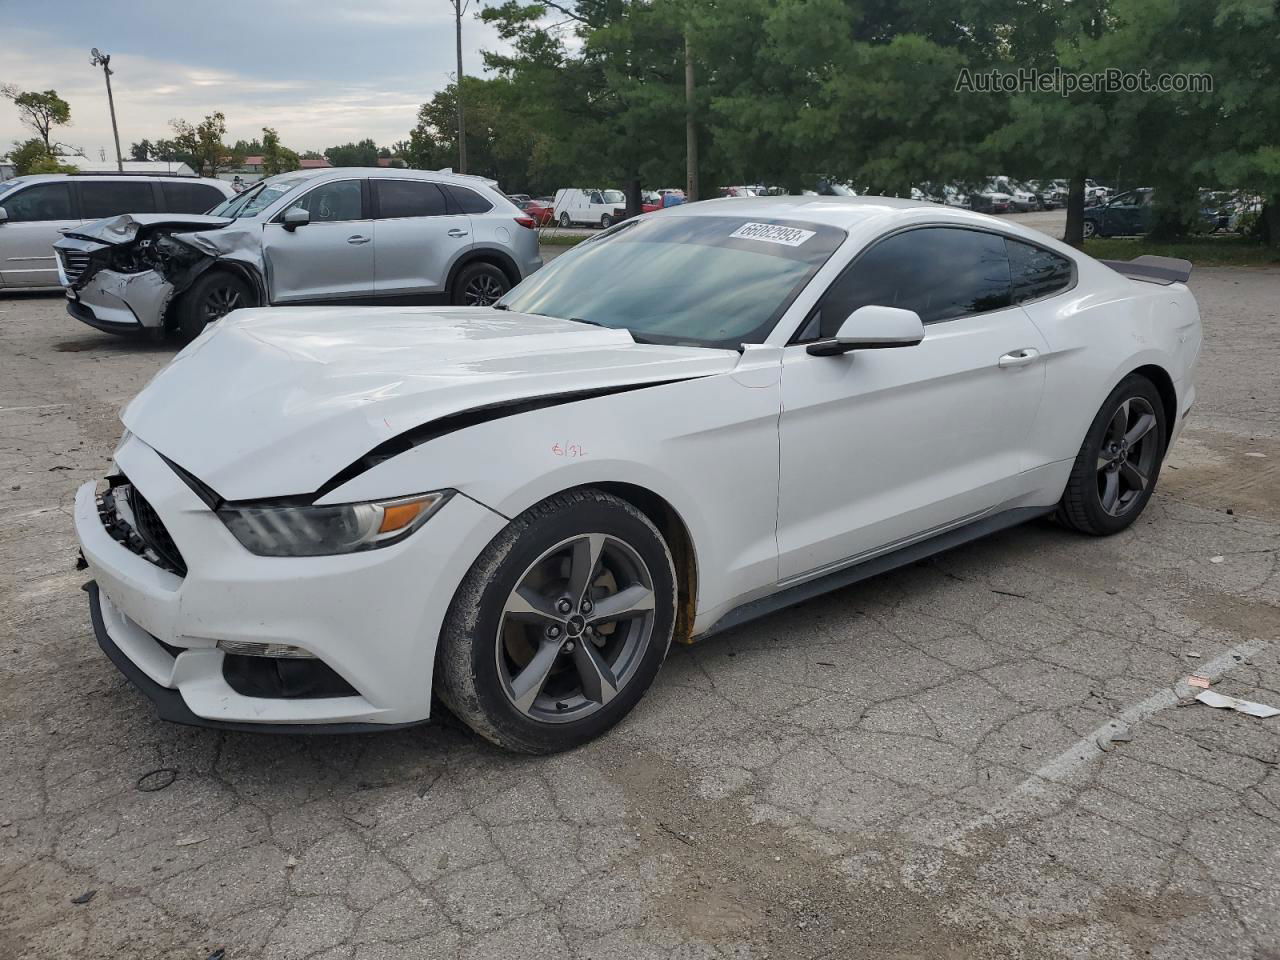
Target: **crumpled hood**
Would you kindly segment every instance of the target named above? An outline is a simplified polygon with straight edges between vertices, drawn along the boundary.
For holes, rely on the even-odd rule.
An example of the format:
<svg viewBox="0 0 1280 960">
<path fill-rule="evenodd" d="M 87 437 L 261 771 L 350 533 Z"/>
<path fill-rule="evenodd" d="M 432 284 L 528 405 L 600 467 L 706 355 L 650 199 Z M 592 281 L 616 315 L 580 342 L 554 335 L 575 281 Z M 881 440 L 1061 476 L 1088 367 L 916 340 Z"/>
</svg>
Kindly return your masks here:
<svg viewBox="0 0 1280 960">
<path fill-rule="evenodd" d="M 281 307 L 237 311 L 218 322 L 163 368 L 123 412 L 124 425 L 143 441 L 231 501 L 311 493 L 381 443 L 411 429 L 450 414 L 512 400 L 617 386 L 704 376 L 732 371 L 739 358 L 735 351 L 635 343 L 626 331 L 605 329 L 581 323 L 483 308 Z"/>
<path fill-rule="evenodd" d="M 143 229 L 162 227 L 185 231 L 197 231 L 223 228 L 235 222 L 232 218 L 202 215 L 148 214 L 123 214 L 82 225 L 68 231 L 66 235 L 113 245 L 132 242 Z"/>
</svg>

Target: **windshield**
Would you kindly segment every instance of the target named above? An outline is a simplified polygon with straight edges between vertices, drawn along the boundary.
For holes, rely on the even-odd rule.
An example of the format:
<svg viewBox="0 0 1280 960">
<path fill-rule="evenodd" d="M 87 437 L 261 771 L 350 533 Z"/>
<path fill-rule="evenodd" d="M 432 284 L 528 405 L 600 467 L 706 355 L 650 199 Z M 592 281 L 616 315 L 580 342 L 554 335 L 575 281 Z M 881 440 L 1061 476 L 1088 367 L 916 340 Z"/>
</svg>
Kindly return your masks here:
<svg viewBox="0 0 1280 960">
<path fill-rule="evenodd" d="M 580 245 L 524 280 L 500 301 L 501 306 L 517 312 L 575 320 L 630 331 L 637 341 L 733 348 L 744 342 L 762 342 L 797 294 L 846 237 L 843 231 L 829 226 L 789 220 L 750 221 L 740 217 L 687 216 L 627 222 Z"/>
<path fill-rule="evenodd" d="M 227 199 L 209 211 L 209 215 L 233 218 L 253 217 L 309 178 L 291 177 L 290 178 L 265 180 L 237 195 Z"/>
<path fill-rule="evenodd" d="M 18 179 L 12 179 L 6 182 L 0 182 L 0 195 L 2 195 L 8 191 L 22 185 L 25 181 Z"/>
<path fill-rule="evenodd" d="M 625 198 L 623 193 L 618 190 L 603 190 L 602 193 L 604 203 L 619 204 L 625 203 Z"/>
</svg>

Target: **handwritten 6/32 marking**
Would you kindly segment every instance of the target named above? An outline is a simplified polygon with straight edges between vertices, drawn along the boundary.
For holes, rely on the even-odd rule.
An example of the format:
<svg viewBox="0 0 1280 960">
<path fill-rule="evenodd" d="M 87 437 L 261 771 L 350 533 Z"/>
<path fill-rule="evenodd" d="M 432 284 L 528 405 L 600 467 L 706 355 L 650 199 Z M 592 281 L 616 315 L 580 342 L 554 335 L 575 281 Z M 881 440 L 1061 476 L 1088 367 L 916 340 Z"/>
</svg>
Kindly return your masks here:
<svg viewBox="0 0 1280 960">
<path fill-rule="evenodd" d="M 581 445 L 577 443 L 556 443 L 552 446 L 551 451 L 555 456 L 564 458 L 575 459 L 585 457 L 585 452 Z"/>
</svg>

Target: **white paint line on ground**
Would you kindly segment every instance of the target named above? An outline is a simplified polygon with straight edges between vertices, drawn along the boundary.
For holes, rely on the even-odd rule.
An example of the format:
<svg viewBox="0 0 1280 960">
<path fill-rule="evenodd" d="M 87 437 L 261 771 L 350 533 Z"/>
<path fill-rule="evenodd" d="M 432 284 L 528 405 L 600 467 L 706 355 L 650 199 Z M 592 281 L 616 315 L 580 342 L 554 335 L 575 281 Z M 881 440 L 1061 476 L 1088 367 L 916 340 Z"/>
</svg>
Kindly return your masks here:
<svg viewBox="0 0 1280 960">
<path fill-rule="evenodd" d="M 44 409 L 71 406 L 71 403 L 53 403 L 29 406 L 7 407 L 0 407 L 0 413 L 6 413 Z"/>
<path fill-rule="evenodd" d="M 1108 752 L 1100 745 L 1119 733 L 1129 731 L 1158 712 L 1176 706 L 1180 701 L 1191 698 L 1196 691 L 1183 679 L 1170 687 L 1162 688 L 1143 700 L 1128 707 L 1111 720 L 1090 732 L 1040 767 L 985 815 L 955 831 L 944 842 L 945 847 L 960 848 L 967 836 L 979 830 L 1017 819 L 1033 817 L 1061 800 L 1073 775 Z M 1196 669 L 1195 674 L 1215 682 L 1242 662 L 1265 649 L 1270 641 L 1263 639 L 1252 639 L 1229 649 Z"/>
</svg>

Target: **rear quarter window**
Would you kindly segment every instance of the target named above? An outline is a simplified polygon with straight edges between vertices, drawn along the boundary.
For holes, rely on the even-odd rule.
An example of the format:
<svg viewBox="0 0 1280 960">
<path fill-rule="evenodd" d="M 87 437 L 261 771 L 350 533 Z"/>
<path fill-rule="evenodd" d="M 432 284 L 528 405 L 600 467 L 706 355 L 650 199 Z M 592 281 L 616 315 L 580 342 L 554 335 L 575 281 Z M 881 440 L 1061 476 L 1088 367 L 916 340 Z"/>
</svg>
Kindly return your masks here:
<svg viewBox="0 0 1280 960">
<path fill-rule="evenodd" d="M 1032 244 L 1006 238 L 1012 283 L 1013 302 L 1018 304 L 1053 295 L 1070 288 L 1074 282 L 1074 264 L 1067 258 Z"/>
<path fill-rule="evenodd" d="M 493 204 L 476 192 L 467 188 L 451 184 L 443 184 L 443 188 L 449 195 L 456 209 L 462 213 L 473 214 L 485 213 L 493 209 Z"/>
<path fill-rule="evenodd" d="M 155 213 L 156 209 L 152 182 L 146 180 L 122 181 L 77 181 L 80 194 L 82 215 L 85 220 L 93 220 L 133 213 Z"/>
</svg>

